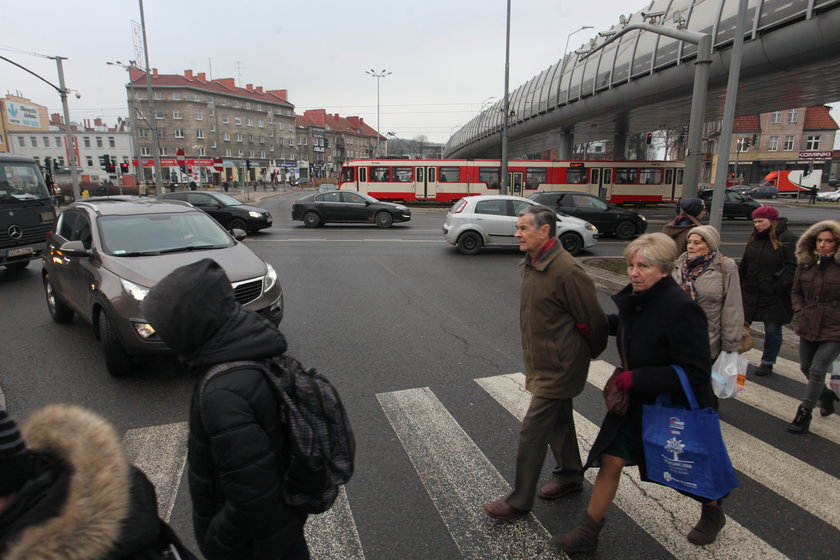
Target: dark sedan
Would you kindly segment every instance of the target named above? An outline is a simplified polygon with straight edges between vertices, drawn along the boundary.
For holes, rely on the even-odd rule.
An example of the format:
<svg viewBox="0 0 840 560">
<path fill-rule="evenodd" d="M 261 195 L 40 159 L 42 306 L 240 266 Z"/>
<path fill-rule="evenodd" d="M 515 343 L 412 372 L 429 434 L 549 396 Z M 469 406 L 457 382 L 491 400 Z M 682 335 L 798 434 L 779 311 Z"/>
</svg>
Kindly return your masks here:
<svg viewBox="0 0 840 560">
<path fill-rule="evenodd" d="M 181 192 L 164 193 L 157 197 L 161 199 L 185 201 L 210 215 L 219 223 L 228 230 L 239 229 L 251 233 L 272 226 L 272 216 L 268 210 L 261 208 L 247 205 L 224 193 L 209 191 L 183 191 Z"/>
<path fill-rule="evenodd" d="M 747 219 L 751 219 L 752 211 L 763 205 L 746 195 L 731 189 L 726 189 L 723 208 L 723 218 L 732 219 L 742 217 Z M 711 209 L 713 194 L 713 189 L 702 190 L 698 197 L 704 201 L 707 211 Z"/>
<path fill-rule="evenodd" d="M 387 228 L 396 222 L 405 222 L 410 220 L 411 212 L 405 205 L 383 202 L 363 193 L 343 191 L 330 191 L 310 195 L 292 202 L 291 216 L 293 220 L 302 221 L 308 227 L 315 227 L 328 223 L 374 223 L 381 228 Z"/>
<path fill-rule="evenodd" d="M 612 235 L 620 239 L 628 239 L 646 232 L 647 222 L 645 218 L 637 212 L 616 206 L 590 194 L 572 191 L 560 191 L 558 192 L 540 192 L 532 194 L 529 198 L 538 203 L 549 207 L 562 213 L 582 219 L 594 225 L 598 230 L 599 235 Z"/>
<path fill-rule="evenodd" d="M 776 187 L 768 186 L 762 186 L 760 185 L 746 192 L 747 195 L 754 198 L 768 198 L 773 199 L 779 196 L 778 190 Z"/>
</svg>

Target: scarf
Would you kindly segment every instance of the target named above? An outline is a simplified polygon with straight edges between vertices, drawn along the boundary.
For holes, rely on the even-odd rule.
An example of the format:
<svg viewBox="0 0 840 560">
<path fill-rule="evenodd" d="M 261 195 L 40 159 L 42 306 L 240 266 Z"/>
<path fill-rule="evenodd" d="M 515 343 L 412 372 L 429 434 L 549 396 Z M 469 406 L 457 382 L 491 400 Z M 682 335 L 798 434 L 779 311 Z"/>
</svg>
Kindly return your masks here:
<svg viewBox="0 0 840 560">
<path fill-rule="evenodd" d="M 699 275 L 708 268 L 713 259 L 718 254 L 715 250 L 708 253 L 691 259 L 686 258 L 680 266 L 681 278 L 681 286 L 686 293 L 690 296 L 693 301 L 697 301 L 697 292 L 694 284 Z"/>
</svg>

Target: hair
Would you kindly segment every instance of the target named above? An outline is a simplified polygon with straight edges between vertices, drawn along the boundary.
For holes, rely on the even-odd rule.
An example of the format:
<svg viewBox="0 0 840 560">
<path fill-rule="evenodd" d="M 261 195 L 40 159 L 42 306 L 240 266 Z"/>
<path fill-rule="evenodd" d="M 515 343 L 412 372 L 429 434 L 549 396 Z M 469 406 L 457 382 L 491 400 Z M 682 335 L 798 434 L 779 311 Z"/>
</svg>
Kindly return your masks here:
<svg viewBox="0 0 840 560">
<path fill-rule="evenodd" d="M 552 238 L 556 236 L 556 227 L 557 215 L 555 211 L 545 206 L 529 204 L 519 211 L 518 216 L 531 215 L 533 223 L 538 229 L 545 225 L 549 225 L 549 238 Z"/>
<path fill-rule="evenodd" d="M 651 265 L 656 267 L 665 273 L 670 273 L 674 267 L 677 255 L 676 245 L 673 239 L 669 236 L 660 232 L 642 235 L 627 245 L 623 254 L 625 261 L 629 262 L 633 257 L 639 257 L 648 261 Z"/>
<path fill-rule="evenodd" d="M 778 238 L 776 232 L 776 227 L 780 220 L 775 220 L 767 218 L 771 221 L 771 226 L 769 230 L 769 237 L 772 246 L 774 250 L 777 250 L 783 246 L 785 246 L 789 243 L 785 242 L 781 242 Z M 746 246 L 748 246 L 755 240 L 756 236 L 756 230 L 754 229 L 747 241 Z"/>
</svg>

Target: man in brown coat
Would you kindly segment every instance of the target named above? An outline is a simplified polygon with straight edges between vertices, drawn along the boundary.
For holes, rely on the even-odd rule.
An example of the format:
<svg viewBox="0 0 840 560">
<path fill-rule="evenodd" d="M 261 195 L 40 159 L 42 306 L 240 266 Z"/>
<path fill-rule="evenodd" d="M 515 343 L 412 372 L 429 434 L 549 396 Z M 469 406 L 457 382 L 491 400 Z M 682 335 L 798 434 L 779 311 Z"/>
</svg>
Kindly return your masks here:
<svg viewBox="0 0 840 560">
<path fill-rule="evenodd" d="M 527 390 L 532 393 L 531 403 L 522 423 L 516 463 L 516 477 L 513 492 L 483 507 L 488 516 L 498 519 L 509 519 L 525 514 L 531 509 L 547 447 L 551 448 L 556 461 L 552 479 L 538 491 L 544 499 L 556 499 L 582 488 L 583 475 L 573 418 L 573 398 L 581 393 L 585 385 L 590 361 L 603 351 L 607 343 L 608 327 L 606 316 L 597 300 L 594 284 L 573 257 L 563 249 L 556 236 L 556 213 L 544 206 L 528 206 L 521 212 L 516 225 L 516 236 L 523 253 L 520 321 Z"/>
</svg>

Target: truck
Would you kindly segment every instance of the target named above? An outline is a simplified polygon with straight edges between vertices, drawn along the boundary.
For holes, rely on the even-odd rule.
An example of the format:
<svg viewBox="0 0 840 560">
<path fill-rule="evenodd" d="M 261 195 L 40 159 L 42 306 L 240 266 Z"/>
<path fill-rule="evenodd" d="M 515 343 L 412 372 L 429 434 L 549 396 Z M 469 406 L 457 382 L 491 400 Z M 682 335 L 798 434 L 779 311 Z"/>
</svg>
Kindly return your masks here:
<svg viewBox="0 0 840 560">
<path fill-rule="evenodd" d="M 773 187 L 777 189 L 779 196 L 797 196 L 799 192 L 803 195 L 809 195 L 811 188 L 815 186 L 819 188 L 822 177 L 822 170 L 811 170 L 811 171 L 799 169 L 800 170 L 785 170 L 773 171 L 767 174 L 759 187 Z"/>
<path fill-rule="evenodd" d="M 31 158 L 0 153 L 0 265 L 12 270 L 26 268 L 32 260 L 39 259 L 45 255 L 48 235 L 54 229 L 56 221 L 56 212 L 52 195 L 36 161 Z"/>
</svg>

